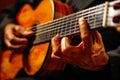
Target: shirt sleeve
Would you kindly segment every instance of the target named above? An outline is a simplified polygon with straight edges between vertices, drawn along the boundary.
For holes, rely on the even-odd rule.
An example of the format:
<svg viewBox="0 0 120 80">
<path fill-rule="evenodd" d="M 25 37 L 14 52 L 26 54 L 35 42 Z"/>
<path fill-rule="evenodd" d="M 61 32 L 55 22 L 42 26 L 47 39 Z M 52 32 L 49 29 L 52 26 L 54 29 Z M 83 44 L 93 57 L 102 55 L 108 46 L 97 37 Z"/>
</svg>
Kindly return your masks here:
<svg viewBox="0 0 120 80">
<path fill-rule="evenodd" d="M 110 68 L 112 73 L 111 72 L 113 80 L 120 80 L 120 75 L 119 77 L 120 71 L 120 45 L 117 49 L 109 51 L 108 53 L 109 57 Z"/>
<path fill-rule="evenodd" d="M 4 29 L 7 24 L 12 23 L 17 23 L 16 20 L 16 15 L 18 11 L 20 8 L 21 4 L 19 3 L 18 5 L 18 2 L 16 2 L 3 9 L 0 13 L 0 48 L 2 49 L 6 49 L 6 47 L 3 40 L 4 34 Z"/>
</svg>

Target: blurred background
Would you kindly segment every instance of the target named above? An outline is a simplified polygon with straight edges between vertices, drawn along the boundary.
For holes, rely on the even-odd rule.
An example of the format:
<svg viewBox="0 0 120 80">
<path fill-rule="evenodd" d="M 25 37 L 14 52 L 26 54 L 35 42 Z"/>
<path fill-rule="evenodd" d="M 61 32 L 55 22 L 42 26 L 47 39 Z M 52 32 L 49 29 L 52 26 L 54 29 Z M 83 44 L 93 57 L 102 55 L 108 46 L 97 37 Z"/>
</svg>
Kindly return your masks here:
<svg viewBox="0 0 120 80">
<path fill-rule="evenodd" d="M 0 0 L 0 11 L 6 7 L 10 4 L 14 2 L 15 1 L 17 0 Z"/>
</svg>

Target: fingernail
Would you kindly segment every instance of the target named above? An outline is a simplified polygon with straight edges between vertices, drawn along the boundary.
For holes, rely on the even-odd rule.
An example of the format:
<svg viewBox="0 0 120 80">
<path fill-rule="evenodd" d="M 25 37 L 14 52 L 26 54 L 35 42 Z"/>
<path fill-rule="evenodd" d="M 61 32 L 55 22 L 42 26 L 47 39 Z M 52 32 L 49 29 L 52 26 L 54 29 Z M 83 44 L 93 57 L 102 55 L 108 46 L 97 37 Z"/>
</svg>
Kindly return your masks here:
<svg viewBox="0 0 120 80">
<path fill-rule="evenodd" d="M 31 31 L 24 31 L 25 34 L 33 34 L 35 32 Z"/>
<path fill-rule="evenodd" d="M 83 18 L 85 17 L 81 17 L 80 19 L 79 17 L 79 21 L 81 25 L 83 24 L 85 19 Z"/>
</svg>

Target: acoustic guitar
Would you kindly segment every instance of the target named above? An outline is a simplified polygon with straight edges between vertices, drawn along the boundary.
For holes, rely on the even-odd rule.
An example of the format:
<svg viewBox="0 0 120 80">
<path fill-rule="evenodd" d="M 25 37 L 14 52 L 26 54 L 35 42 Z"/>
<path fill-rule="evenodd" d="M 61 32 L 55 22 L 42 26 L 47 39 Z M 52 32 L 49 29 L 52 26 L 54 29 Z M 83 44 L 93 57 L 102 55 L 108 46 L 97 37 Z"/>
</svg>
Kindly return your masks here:
<svg viewBox="0 0 120 80">
<path fill-rule="evenodd" d="M 44 72 L 53 71 L 55 70 L 60 71 L 64 69 L 66 63 L 59 61 L 54 60 L 50 58 L 51 49 L 50 46 L 50 42 L 51 38 L 55 36 L 56 34 L 60 34 L 61 37 L 68 36 L 72 36 L 76 34 L 79 34 L 78 19 L 78 18 L 83 17 L 85 18 L 90 26 L 90 29 L 94 29 L 104 27 L 102 28 L 107 28 L 108 26 L 112 28 L 116 28 L 119 32 L 120 30 L 120 1 L 118 0 L 97 5 L 93 7 L 74 13 L 72 13 L 72 9 L 66 5 L 59 2 L 55 0 L 42 0 L 36 9 L 34 10 L 30 5 L 26 4 L 22 7 L 16 18 L 17 18 L 18 21 L 20 25 L 24 26 L 27 30 L 29 28 L 35 32 L 35 35 L 29 38 L 28 38 L 30 42 L 29 42 L 28 46 L 23 53 L 19 54 L 15 53 L 11 53 L 13 52 L 9 50 L 3 51 L 1 53 L 1 59 L 0 64 L 1 62 L 0 72 L 1 72 L 0 76 L 2 80 L 9 79 L 13 79 L 17 74 L 21 68 L 24 68 L 25 72 L 29 75 L 33 75 L 42 69 L 43 71 Z M 33 25 L 36 24 L 38 25 Z"/>
</svg>

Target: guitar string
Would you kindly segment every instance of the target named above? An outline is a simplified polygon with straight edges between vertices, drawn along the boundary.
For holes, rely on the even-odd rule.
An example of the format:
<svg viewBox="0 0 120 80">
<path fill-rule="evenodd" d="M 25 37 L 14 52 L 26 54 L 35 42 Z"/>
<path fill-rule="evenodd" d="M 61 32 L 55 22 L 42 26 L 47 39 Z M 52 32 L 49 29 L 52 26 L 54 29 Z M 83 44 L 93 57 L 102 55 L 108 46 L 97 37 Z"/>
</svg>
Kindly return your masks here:
<svg viewBox="0 0 120 80">
<path fill-rule="evenodd" d="M 42 27 L 39 27 L 39 29 L 41 29 L 42 30 L 43 27 L 43 30 L 47 28 L 50 28 L 50 26 L 48 24 L 50 23 L 46 24 L 46 25 L 48 25 L 48 26 L 44 26 L 44 25 L 37 25 L 36 27 L 38 27 L 38 26 L 42 26 Z M 84 14 L 83 15 L 88 14 L 88 13 L 83 12 Z M 33 28 L 34 31 L 35 27 L 30 28 L 32 29 Z M 58 19 L 58 24 L 60 19 Z M 57 21 L 57 20 L 53 21 L 54 22 Z M 50 25 L 52 25 L 51 23 Z M 100 6 L 99 6 L 100 7 Z M 87 10 L 86 11 L 87 11 Z M 92 12 L 92 11 L 91 11 Z M 64 18 L 65 19 L 65 18 Z M 69 19 L 70 19 L 70 18 Z M 62 20 L 62 19 L 61 19 Z M 54 23 L 53 23 L 54 24 Z M 49 26 L 49 27 L 48 26 Z"/>
<path fill-rule="evenodd" d="M 55 30 L 56 28 L 52 28 L 52 29 L 50 29 L 50 31 L 46 31 L 46 30 L 43 32 L 40 33 L 40 34 L 37 34 L 40 35 L 40 39 L 39 40 L 48 40 L 57 33 L 55 32 L 56 30 Z M 66 34 L 68 35 L 68 34 L 72 34 L 68 32 L 67 34 L 67 30 L 64 29 L 68 27 L 67 25 L 65 26 L 66 22 L 63 27 L 61 26 L 61 27 L 59 27 L 57 24 L 55 27 L 58 26 L 59 28 L 61 28 L 61 31 L 58 32 L 63 32 L 61 33 L 61 36 L 64 36 Z M 69 26 L 74 25 L 74 26 L 79 26 L 77 25 L 77 20 L 73 19 L 73 21 L 71 21 L 73 23 L 69 25 Z M 79 28 L 76 28 L 76 30 L 74 30 L 73 31 L 71 30 L 71 32 L 76 33 L 76 32 L 79 32 Z M 101 26 L 102 23 L 102 18 L 99 18 L 100 19 L 99 22 L 101 22 L 100 24 L 96 24 L 97 26 Z M 48 32 L 52 32 L 52 33 L 48 34 Z M 77 19 L 77 17 L 79 17 L 78 15 L 76 18 Z M 74 28 L 74 27 L 71 27 L 71 28 Z M 94 18 L 93 16 L 92 18 Z M 102 16 L 102 13 L 101 13 Z M 53 30 L 51 31 L 51 30 Z M 101 17 L 101 16 L 100 17 Z M 74 22 L 73 21 L 74 21 Z M 92 22 L 92 21 L 91 22 Z M 66 27 L 67 26 L 67 27 Z M 59 30 L 59 29 L 58 29 Z M 54 31 L 53 31 L 54 30 Z M 46 34 L 47 33 L 47 34 Z"/>
<path fill-rule="evenodd" d="M 43 30 L 47 28 L 50 28 L 49 24 L 52 25 L 61 22 L 61 21 L 64 22 L 65 19 L 69 18 L 69 19 L 72 18 L 72 16 L 79 15 L 79 14 L 82 14 L 82 15 L 87 15 L 87 13 L 89 13 L 90 14 L 90 12 L 87 12 L 88 11 L 88 9 L 76 13 L 73 13 L 73 14 L 64 17 L 63 18 L 55 19 L 55 20 L 51 21 L 42 25 L 38 25 L 34 27 L 31 27 L 32 30 L 34 30 L 36 27 L 39 27 L 38 29 L 43 29 Z M 96 9 L 96 7 L 93 7 L 93 8 L 89 8 L 89 10 L 93 10 L 93 9 Z M 103 7 L 103 5 L 97 6 L 99 8 L 99 7 L 102 8 Z M 87 17 L 87 16 L 84 16 L 84 17 Z M 44 25 L 47 25 L 47 26 L 44 26 Z M 42 27 L 39 27 L 39 26 L 42 26 Z M 93 12 L 93 11 L 90 11 Z M 55 23 L 55 22 L 57 22 Z M 82 13 L 83 13 L 83 14 Z M 82 16 L 81 16 L 82 17 Z M 63 21 L 62 20 L 63 20 Z M 49 27 L 48 26 L 49 26 Z"/>
<path fill-rule="evenodd" d="M 75 29 L 72 29 L 73 27 L 70 28 L 71 31 L 70 32 L 64 28 L 62 28 L 60 26 L 61 30 L 58 29 L 59 31 L 58 31 L 54 29 L 54 31 L 50 31 L 50 32 L 49 31 L 43 32 L 42 33 L 38 34 L 40 36 L 40 39 L 39 40 L 43 40 L 43 41 L 49 40 L 51 37 L 53 37 L 55 34 L 57 34 L 57 32 L 62 33 L 60 34 L 61 36 L 70 35 L 71 33 L 78 33 L 79 32 L 79 28 L 77 27 Z M 99 23 L 96 24 L 96 26 L 101 26 L 102 23 L 102 19 L 99 20 Z M 77 21 L 74 22 L 74 23 L 71 24 L 69 26 L 74 25 L 74 26 L 79 26 L 77 25 Z M 63 26 L 65 27 L 69 25 Z M 51 34 L 50 32 L 52 32 Z M 46 34 L 46 33 L 48 33 Z M 94 28 L 94 27 L 93 28 Z M 49 33 L 48 32 L 49 32 Z M 39 42 L 39 41 L 38 41 Z"/>
<path fill-rule="evenodd" d="M 57 25 L 53 26 L 56 28 L 54 28 L 49 29 L 48 27 L 48 31 L 49 31 L 53 31 L 58 29 L 59 31 L 60 28 L 65 29 L 63 28 L 69 28 L 67 29 L 72 28 L 76 28 L 74 26 L 70 26 L 78 23 L 78 19 L 76 20 L 71 20 L 71 22 L 66 21 L 62 24 Z M 96 22 L 97 23 L 100 21 L 102 21 L 102 18 L 98 18 Z M 91 25 L 93 23 L 95 23 L 91 20 L 87 22 Z M 40 32 L 41 34 L 42 33 L 47 32 L 47 30 L 46 30 L 42 32 Z M 38 32 L 40 31 L 38 31 L 35 33 L 40 33 Z M 101 15 L 100 17 L 102 17 Z M 90 19 L 92 19 L 91 17 Z M 78 15 L 78 17 L 79 17 L 79 16 Z M 94 17 L 93 16 L 93 18 L 94 18 Z M 66 26 L 67 24 L 67 27 Z M 96 28 L 97 28 L 97 27 L 96 26 Z M 42 31 L 42 30 L 41 29 L 41 31 Z"/>
<path fill-rule="evenodd" d="M 75 19 L 76 18 L 75 15 L 76 16 L 75 14 L 74 18 L 73 17 L 69 18 L 66 18 L 66 20 L 64 19 L 60 21 L 57 21 L 56 23 L 48 25 L 44 25 L 48 27 L 47 28 L 43 30 L 49 29 L 49 27 L 47 26 L 54 25 L 59 25 L 57 26 L 61 25 L 62 21 L 65 25 L 64 21 L 68 22 L 71 21 L 72 23 L 73 19 Z M 85 16 L 83 17 L 91 17 L 95 15 L 96 14 L 92 14 L 93 15 Z M 82 17 L 80 16 L 78 17 L 77 18 Z M 91 19 L 92 21 L 92 18 L 88 18 Z M 100 11 L 99 15 L 101 13 Z M 43 25 L 43 27 L 44 27 L 44 26 Z"/>
<path fill-rule="evenodd" d="M 74 22 L 72 21 L 72 24 L 70 24 L 69 26 L 74 25 L 74 27 L 73 26 L 71 28 L 73 28 L 76 27 L 76 30 L 73 29 L 71 29 L 71 32 L 68 31 L 68 30 L 70 27 L 69 28 L 67 28 L 68 27 L 68 25 L 65 25 L 61 27 L 58 26 L 59 28 L 62 28 L 59 31 L 57 31 L 59 29 L 57 28 L 57 30 L 55 30 L 55 28 L 53 30 L 51 29 L 49 31 L 45 31 L 40 33 L 38 32 L 39 34 L 36 34 L 36 35 L 40 36 L 40 40 L 42 38 L 43 40 L 50 39 L 51 37 L 55 36 L 55 34 L 57 34 L 59 32 L 59 33 L 62 33 L 60 34 L 61 36 L 67 35 L 72 33 L 78 33 L 79 32 L 78 24 L 77 24 L 77 21 L 74 20 Z M 102 19 L 100 19 L 98 22 L 101 22 L 101 23 L 96 24 L 96 26 L 101 26 L 102 23 Z M 51 34 L 50 32 L 52 32 Z M 67 26 L 67 27 L 66 27 Z M 66 28 L 67 28 L 67 29 Z M 47 33 L 47 34 L 46 34 Z"/>
<path fill-rule="evenodd" d="M 67 31 L 62 28 L 63 30 L 62 34 L 61 34 L 63 36 L 66 35 L 67 32 L 68 32 L 68 35 L 71 34 L 69 31 Z M 101 19 L 101 21 L 97 22 L 96 26 L 101 26 L 102 23 L 102 19 Z M 73 30 L 75 33 L 77 32 L 78 33 L 79 32 L 79 29 L 78 28 L 76 32 Z M 47 40 L 45 36 L 42 37 Z M 52 38 L 50 37 L 51 35 L 50 36 L 47 36 L 47 38 L 49 37 L 49 38 Z M 59 32 L 57 31 L 55 32 L 56 35 L 56 32 Z M 108 18 L 108 21 L 109 21 L 109 18 Z M 78 25 L 75 25 L 75 26 L 78 26 Z M 71 30 L 70 28 L 67 28 Z M 65 31 L 66 33 L 63 32 Z M 96 15 L 95 15 L 96 18 Z M 94 29 L 94 26 L 93 29 Z M 66 25 L 64 24 L 64 25 Z M 98 16 L 98 15 L 97 16 Z M 88 17 L 89 18 L 89 17 Z M 103 17 L 102 18 L 103 18 Z M 111 18 L 111 17 L 110 17 Z M 98 21 L 98 20 L 97 20 Z M 76 21 L 77 22 L 77 21 Z M 67 26 L 68 27 L 68 26 Z M 71 28 L 72 28 L 72 27 Z M 59 30 L 59 29 L 58 30 Z M 72 32 L 72 31 L 71 31 Z"/>
<path fill-rule="evenodd" d="M 61 36 L 70 34 L 77 33 L 79 32 L 79 28 L 73 29 L 69 29 L 67 30 L 66 28 L 66 30 L 62 28 L 60 31 L 55 30 L 55 31 L 50 34 L 46 35 L 45 33 L 46 36 L 44 36 L 45 38 L 51 36 L 50 38 L 54 36 L 52 35 L 56 35 L 58 32 L 62 34 L 60 34 Z M 102 22 L 96 24 L 97 26 L 101 26 Z M 44 33 L 40 34 L 38 35 L 44 35 Z M 79 25 L 75 25 L 73 26 L 77 26 Z M 93 26 L 92 28 L 94 28 Z M 101 19 L 101 21 L 102 21 L 102 20 Z M 72 31 L 69 31 L 70 30 Z M 46 31 L 46 33 L 47 33 L 47 32 Z"/>
<path fill-rule="evenodd" d="M 57 27 L 54 24 L 55 28 L 54 28 L 51 31 L 53 30 L 59 29 L 59 26 L 60 26 L 60 28 L 62 28 L 62 26 L 60 26 L 61 24 L 58 24 Z M 68 22 L 67 20 L 65 20 L 66 22 L 68 22 L 68 23 L 65 23 L 64 21 L 63 25 L 66 25 L 66 24 L 70 23 L 70 22 Z M 89 21 L 90 24 L 93 23 L 92 21 Z M 94 17 L 90 18 L 93 19 Z M 100 16 L 100 19 L 102 16 Z M 72 19 L 71 22 L 73 22 Z M 45 32 L 46 32 L 46 29 L 45 29 Z M 98 15 L 96 17 L 98 17 Z M 89 16 L 88 17 L 90 19 Z M 48 28 L 49 31 L 49 28 Z M 102 15 L 102 14 L 101 15 Z M 98 20 L 97 21 L 98 21 Z M 62 22 L 62 21 L 61 21 Z M 91 23 L 90 22 L 91 22 Z M 41 31 L 42 31 L 42 30 Z M 39 32 L 39 31 L 38 32 Z"/>
<path fill-rule="evenodd" d="M 109 22 L 109 19 L 108 20 Z M 102 21 L 102 20 L 101 19 L 101 21 Z M 101 22 L 101 24 L 102 24 L 102 23 Z"/>
<path fill-rule="evenodd" d="M 54 31 L 56 28 L 59 28 L 59 26 L 68 24 L 68 23 L 73 23 L 75 19 L 75 22 L 76 22 L 76 18 L 77 18 L 77 20 L 78 20 L 79 17 L 82 17 L 81 15 L 79 16 L 77 15 L 77 17 L 75 17 L 76 15 L 74 17 L 71 17 L 71 18 L 66 18 L 66 20 L 64 19 L 59 21 L 56 21 L 56 23 L 53 24 L 50 24 L 50 25 L 43 25 L 42 27 L 44 27 L 45 26 L 46 27 L 46 29 L 45 29 L 44 28 L 42 29 L 42 28 L 39 28 L 40 29 L 40 31 L 37 29 L 38 34 L 41 31 L 43 32 L 43 31 L 50 30 L 53 28 Z M 102 15 L 103 14 L 103 12 L 97 13 L 96 14 L 91 13 L 91 15 L 84 16 L 86 18 L 88 17 L 90 21 L 88 22 L 93 23 L 94 21 L 93 20 L 94 19 L 94 15 L 97 15 L 98 18 L 98 14 Z M 48 27 L 48 26 L 51 26 L 51 27 Z M 102 17 L 102 16 L 99 16 Z M 64 22 L 64 21 L 66 21 Z M 101 10 L 102 11 L 102 10 Z M 64 20 L 64 21 L 63 21 Z M 78 22 L 78 21 L 77 21 Z M 67 23 L 66 23 L 67 22 Z M 54 25 L 54 26 L 53 25 Z M 46 27 L 47 26 L 47 27 Z M 51 28 L 51 29 L 50 29 Z"/>
<path fill-rule="evenodd" d="M 57 21 L 52 24 L 48 24 L 48 25 L 43 25 L 42 28 L 40 27 L 40 28 L 37 28 L 43 31 L 43 30 L 49 29 L 49 28 L 53 28 L 54 26 L 51 25 L 58 25 L 58 26 L 61 25 L 61 22 L 63 25 L 64 21 L 68 21 L 68 19 L 71 20 L 71 18 L 73 19 L 72 17 L 71 18 L 68 18 L 65 20 L 64 18 L 63 20 L 60 21 Z M 88 17 L 91 16 L 90 14 L 89 16 L 84 16 L 84 17 Z M 72 21 L 71 21 L 72 22 Z M 63 22 L 63 23 L 62 22 Z M 50 27 L 49 27 L 50 26 Z"/>
<path fill-rule="evenodd" d="M 50 27 L 48 28 L 48 26 L 55 24 L 55 23 L 51 24 L 49 23 L 50 25 L 48 25 L 46 26 L 46 25 L 42 26 L 42 28 L 41 27 L 38 28 L 41 30 L 40 32 L 42 31 L 42 33 L 40 33 L 40 34 L 47 33 L 47 32 L 50 32 L 48 31 L 46 32 L 47 31 L 43 32 L 43 30 L 41 29 L 44 28 L 44 30 L 48 30 L 49 28 L 50 30 L 53 31 L 51 30 L 52 28 L 56 28 L 53 25 L 52 28 Z M 70 20 L 71 18 L 73 19 L 72 16 L 70 18 L 69 17 L 68 18 L 63 18 L 64 21 L 67 22 L 67 20 Z M 57 20 L 55 20 L 59 24 L 59 23 L 64 22 L 61 19 L 58 19 L 58 21 Z M 87 15 L 87 14 L 92 12 L 92 13 L 95 12 L 95 10 L 94 11 L 89 12 L 85 14 L 82 14 L 82 15 Z M 88 10 L 84 10 L 85 11 L 79 12 L 76 14 L 77 15 L 77 14 L 80 14 Z M 66 30 L 60 31 L 64 33 L 64 31 L 65 31 L 65 33 L 68 33 L 68 32 L 66 32 Z M 67 27 L 60 27 L 62 29 Z M 59 30 L 58 28 L 57 29 L 52 29 L 56 31 L 57 29 Z M 75 25 L 76 23 L 74 23 L 75 26 L 78 26 L 78 25 Z M 89 16 L 85 16 L 88 17 L 90 19 Z M 35 33 L 39 33 L 39 31 Z M 61 35 L 65 35 L 61 33 Z M 74 22 L 74 20 L 72 21 L 71 22 Z M 64 20 L 64 19 L 67 19 L 67 20 Z M 60 22 L 59 22 L 59 20 L 61 20 Z M 64 25 L 67 23 L 64 23 Z M 99 25 L 99 24 L 96 24 L 96 25 Z M 46 38 L 45 36 L 42 36 Z M 57 27 L 57 26 L 59 27 L 58 25 L 56 26 Z M 49 37 L 52 36 L 50 35 Z M 73 15 L 74 17 L 75 15 Z M 81 15 L 79 17 L 82 16 Z M 93 17 L 91 19 L 95 17 Z M 76 20 L 75 22 L 77 22 Z M 101 22 L 100 24 L 102 24 Z M 47 29 L 45 29 L 46 27 Z M 97 7 L 94 7 L 97 8 Z M 53 32 L 56 33 L 56 32 Z M 78 31 L 78 32 L 80 32 Z M 90 10 L 90 9 L 89 10 Z M 97 9 L 98 10 L 98 9 Z M 91 16 L 91 15 L 90 15 Z M 92 15 L 93 16 L 93 15 Z M 96 16 L 96 15 L 95 15 Z M 76 18 L 76 17 L 75 18 Z M 101 20 L 102 21 L 102 20 Z M 69 22 L 70 23 L 70 22 Z M 93 23 L 93 22 L 92 22 Z M 90 23 L 89 23 L 90 24 Z M 73 24 L 72 24 L 73 25 Z M 72 27 L 71 28 L 72 28 Z M 74 28 L 74 27 L 73 27 Z M 51 28 L 51 29 L 50 28 Z M 79 29 L 78 30 L 79 30 Z M 39 35 L 39 34 L 38 34 Z"/>
<path fill-rule="evenodd" d="M 51 27 L 48 24 L 53 25 L 55 23 L 51 24 L 48 22 L 48 24 L 45 24 L 45 25 L 47 25 L 47 26 L 44 26 L 44 24 L 43 25 L 38 25 L 34 27 L 31 27 L 31 30 L 33 30 L 34 31 L 36 27 L 39 27 L 39 28 L 37 28 L 37 31 L 38 31 L 38 29 L 40 29 L 41 31 L 46 30 Z M 84 13 L 83 15 L 88 14 L 89 12 L 87 13 L 87 12 L 84 12 L 90 9 L 86 9 L 86 10 L 82 11 Z M 97 6 L 97 7 L 100 7 L 104 5 L 99 5 L 99 6 Z M 94 9 L 94 8 L 96 8 L 96 7 L 92 7 L 91 10 L 92 10 L 92 8 Z M 58 24 L 60 19 L 58 19 Z M 57 19 L 54 21 L 53 22 L 57 21 Z M 39 27 L 39 26 L 42 26 L 42 27 Z M 92 11 L 91 11 L 92 12 Z M 67 16 L 68 17 L 68 16 Z M 65 18 L 64 18 L 65 19 Z M 70 19 L 70 18 L 69 19 Z M 61 19 L 62 20 L 62 19 Z M 46 28 L 47 28 L 47 29 Z M 43 30 L 42 29 L 43 29 Z"/>
</svg>

